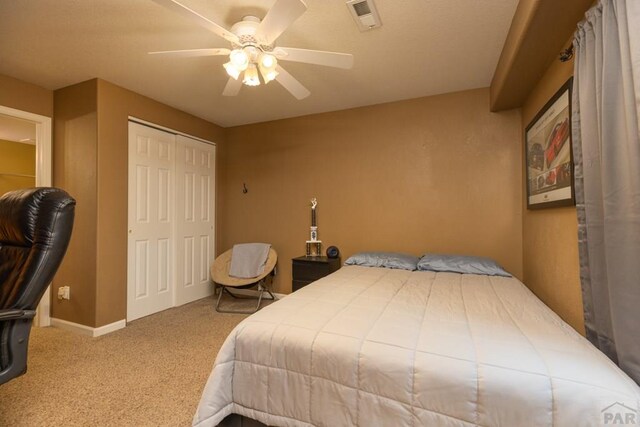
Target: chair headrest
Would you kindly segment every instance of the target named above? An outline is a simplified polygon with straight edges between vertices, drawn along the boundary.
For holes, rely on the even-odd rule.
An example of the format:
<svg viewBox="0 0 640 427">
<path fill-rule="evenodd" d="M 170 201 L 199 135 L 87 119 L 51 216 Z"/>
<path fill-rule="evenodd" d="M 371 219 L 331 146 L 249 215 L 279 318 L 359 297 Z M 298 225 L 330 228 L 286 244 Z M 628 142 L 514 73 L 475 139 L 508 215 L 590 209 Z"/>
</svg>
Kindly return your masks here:
<svg viewBox="0 0 640 427">
<path fill-rule="evenodd" d="M 62 190 L 53 188 L 34 188 L 10 192 L 0 197 L 0 309 L 35 309 L 42 296 L 61 263 L 69 243 L 73 226 L 75 204 L 75 200 Z"/>
<path fill-rule="evenodd" d="M 58 212 L 75 207 L 75 200 L 68 195 L 65 191 L 55 188 L 42 187 L 19 190 L 9 192 L 0 197 L 0 241 L 2 245 L 30 247 L 35 243 L 48 243 Z"/>
</svg>

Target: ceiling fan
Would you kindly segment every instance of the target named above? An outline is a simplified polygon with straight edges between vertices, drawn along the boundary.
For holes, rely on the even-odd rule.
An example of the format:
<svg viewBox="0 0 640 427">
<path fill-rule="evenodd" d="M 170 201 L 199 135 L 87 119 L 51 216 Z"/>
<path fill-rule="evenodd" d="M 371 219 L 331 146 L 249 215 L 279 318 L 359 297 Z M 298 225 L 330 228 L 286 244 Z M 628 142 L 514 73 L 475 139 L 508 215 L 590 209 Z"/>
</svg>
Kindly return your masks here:
<svg viewBox="0 0 640 427">
<path fill-rule="evenodd" d="M 353 55 L 342 53 L 292 48 L 276 46 L 275 41 L 292 23 L 306 11 L 307 7 L 303 0 L 277 0 L 262 20 L 254 16 L 245 16 L 243 20 L 233 25 L 230 31 L 212 21 L 176 0 L 152 0 L 156 3 L 202 26 L 231 43 L 231 49 L 219 48 L 148 52 L 151 54 L 161 54 L 182 57 L 205 56 L 228 56 L 229 60 L 223 66 L 230 77 L 223 92 L 223 96 L 234 96 L 238 94 L 243 83 L 249 86 L 256 86 L 260 84 L 260 75 L 265 84 L 273 80 L 277 81 L 297 99 L 303 99 L 310 95 L 309 91 L 280 65 L 278 61 L 289 61 L 321 65 L 346 69 L 353 67 Z"/>
</svg>

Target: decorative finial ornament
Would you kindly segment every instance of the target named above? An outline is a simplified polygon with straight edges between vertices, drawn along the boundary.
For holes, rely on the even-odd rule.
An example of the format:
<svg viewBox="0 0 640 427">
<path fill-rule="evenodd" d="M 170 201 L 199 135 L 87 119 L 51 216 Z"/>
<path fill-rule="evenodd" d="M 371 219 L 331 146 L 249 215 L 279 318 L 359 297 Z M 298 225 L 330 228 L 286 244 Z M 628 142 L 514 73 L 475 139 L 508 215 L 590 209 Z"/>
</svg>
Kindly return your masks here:
<svg viewBox="0 0 640 427">
<path fill-rule="evenodd" d="M 306 256 L 321 256 L 321 248 L 322 242 L 317 239 L 318 235 L 317 228 L 317 221 L 316 210 L 318 203 L 316 198 L 311 198 L 311 219 L 310 236 L 310 240 L 306 241 Z M 315 250 L 315 253 L 312 254 L 312 246 Z"/>
<path fill-rule="evenodd" d="M 316 212 L 316 208 L 318 203 L 316 198 L 312 198 L 311 201 L 311 215 L 312 213 L 311 220 L 311 226 L 317 226 Z"/>
<path fill-rule="evenodd" d="M 562 50 L 559 56 L 559 60 L 562 62 L 566 62 L 570 60 L 574 55 L 574 47 L 572 43 L 567 49 Z"/>
</svg>

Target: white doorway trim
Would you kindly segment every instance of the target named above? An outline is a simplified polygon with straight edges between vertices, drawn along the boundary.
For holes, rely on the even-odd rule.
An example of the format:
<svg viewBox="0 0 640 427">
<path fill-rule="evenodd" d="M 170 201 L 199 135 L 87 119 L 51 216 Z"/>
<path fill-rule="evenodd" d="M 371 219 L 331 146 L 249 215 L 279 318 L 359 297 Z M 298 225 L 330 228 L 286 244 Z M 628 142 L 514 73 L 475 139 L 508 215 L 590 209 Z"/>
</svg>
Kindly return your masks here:
<svg viewBox="0 0 640 427">
<path fill-rule="evenodd" d="M 160 130 L 176 135 L 181 135 L 188 138 L 192 139 L 211 145 L 216 146 L 216 143 L 202 138 L 198 137 L 167 127 L 148 121 L 138 118 L 134 116 L 128 116 L 129 122 L 133 122 Z"/>
<path fill-rule="evenodd" d="M 36 186 L 52 186 L 52 118 L 4 106 L 0 105 L 0 113 L 9 116 L 34 122 L 36 126 Z M 50 297 L 50 285 L 45 292 L 38 307 L 34 324 L 38 326 L 50 326 L 51 322 L 50 311 L 51 306 Z"/>
</svg>

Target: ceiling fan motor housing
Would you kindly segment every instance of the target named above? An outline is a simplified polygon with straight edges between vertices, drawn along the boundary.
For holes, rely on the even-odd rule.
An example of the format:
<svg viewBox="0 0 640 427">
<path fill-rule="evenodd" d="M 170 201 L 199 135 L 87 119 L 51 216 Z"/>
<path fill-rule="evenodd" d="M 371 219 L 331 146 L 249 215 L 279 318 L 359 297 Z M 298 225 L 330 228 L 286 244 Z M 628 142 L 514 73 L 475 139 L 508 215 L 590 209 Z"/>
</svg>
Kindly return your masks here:
<svg viewBox="0 0 640 427">
<path fill-rule="evenodd" d="M 273 45 L 263 44 L 256 39 L 255 35 L 262 20 L 254 16 L 249 15 L 243 17 L 242 21 L 238 22 L 231 27 L 231 32 L 237 36 L 241 44 L 237 46 L 234 42 L 232 47 L 241 49 L 247 46 L 254 46 L 261 49 L 263 51 L 269 51 L 273 50 Z"/>
</svg>

